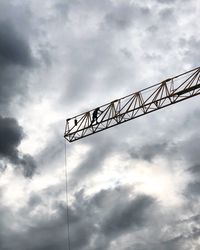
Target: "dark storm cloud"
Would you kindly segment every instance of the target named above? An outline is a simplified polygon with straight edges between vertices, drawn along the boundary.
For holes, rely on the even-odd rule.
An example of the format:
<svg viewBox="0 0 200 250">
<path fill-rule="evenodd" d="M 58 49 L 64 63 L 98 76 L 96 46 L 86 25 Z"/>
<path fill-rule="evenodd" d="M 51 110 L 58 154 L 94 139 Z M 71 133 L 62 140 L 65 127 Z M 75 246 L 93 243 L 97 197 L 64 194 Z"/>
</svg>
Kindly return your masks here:
<svg viewBox="0 0 200 250">
<path fill-rule="evenodd" d="M 145 219 L 149 218 L 155 201 L 152 197 L 143 195 L 136 196 L 131 198 L 130 195 L 131 189 L 127 187 L 119 187 L 115 188 L 102 190 L 91 196 L 87 196 L 83 190 L 75 193 L 74 202 L 69 206 L 70 229 L 70 234 L 71 248 L 77 250 L 100 249 L 110 249 L 111 242 L 116 241 L 122 236 L 127 233 L 133 233 L 133 231 L 141 229 L 146 226 Z M 22 233 L 19 229 L 15 231 L 10 228 L 8 223 L 6 228 L 2 220 L 2 215 L 6 212 L 0 210 L 1 226 L 5 234 L 9 232 L 9 237 L 0 237 L 0 243 L 2 247 L 7 245 L 7 249 L 24 250 L 36 250 L 55 249 L 64 250 L 67 246 L 66 204 L 54 201 L 50 209 L 53 213 L 50 217 L 44 210 L 44 203 L 51 197 L 49 193 L 46 197 L 44 193 L 42 195 L 32 194 L 25 208 L 21 214 L 25 220 L 30 219 L 31 223 L 25 223 Z M 6 213 L 6 218 L 12 218 L 12 212 L 8 209 Z M 113 233 L 108 227 L 114 225 Z M 12 221 L 15 223 L 15 219 Z"/>
<path fill-rule="evenodd" d="M 31 66 L 32 62 L 32 59 L 30 49 L 28 42 L 21 37 L 21 36 L 14 28 L 10 23 L 6 22 L 1 22 L 0 20 L 0 66 L 3 67 L 7 65 L 19 65 L 27 67 L 27 66 Z"/>
<path fill-rule="evenodd" d="M 0 156 L 4 158 L 5 159 L 7 159 L 15 165 L 21 167 L 24 175 L 26 177 L 31 177 L 34 173 L 36 168 L 36 164 L 34 160 L 30 155 L 26 154 L 22 154 L 22 156 L 20 156 L 20 152 L 18 151 L 18 147 L 24 137 L 23 129 L 22 128 L 14 118 L 4 118 L 0 116 Z"/>
<path fill-rule="evenodd" d="M 137 197 L 133 200 L 126 203 L 127 204 L 121 203 L 119 201 L 117 209 L 116 206 L 111 212 L 108 219 L 106 220 L 105 221 L 102 227 L 103 232 L 107 235 L 120 235 L 129 230 L 132 230 L 140 228 L 146 224 L 147 223 L 148 215 L 149 214 L 145 215 L 145 213 L 150 207 L 154 202 L 154 201 L 155 200 L 150 197 L 145 195 L 142 195 Z"/>
<path fill-rule="evenodd" d="M 22 127 L 20 127 L 15 119 L 11 118 L 6 118 L 0 117 L 0 155 L 10 159 L 12 161 L 16 161 L 18 158 L 18 153 L 17 148 L 19 145 L 24 135 L 23 136 L 23 131 Z"/>
<path fill-rule="evenodd" d="M 22 167 L 24 176 L 30 178 L 33 176 L 36 170 L 37 165 L 36 164 L 35 160 L 34 159 L 31 155 L 27 154 L 23 154 L 21 158 L 20 156 L 19 163 Z"/>
<path fill-rule="evenodd" d="M 110 242 L 117 241 L 118 237 L 122 237 L 128 233 L 139 230 L 145 227 L 151 212 L 150 212 L 152 208 L 151 205 L 155 205 L 155 201 L 152 197 L 143 195 L 137 195 L 133 198 L 130 194 L 134 192 L 128 187 L 124 186 L 125 187 L 117 187 L 113 189 L 102 190 L 94 195 L 91 199 L 88 200 L 82 199 L 82 193 L 77 196 L 77 201 L 83 200 L 79 206 L 84 207 L 86 203 L 88 206 L 84 208 L 88 211 L 88 216 L 95 220 L 95 228 L 94 234 L 97 234 L 96 240 L 94 246 L 97 249 L 109 249 Z"/>
<path fill-rule="evenodd" d="M 28 30 L 29 22 L 27 17 L 31 17 L 30 13 L 26 5 L 20 6 L 16 6 L 9 2 L 5 1 L 1 1 L 0 6 L 0 80 L 0 114 L 4 116 L 16 116 L 15 111 L 15 99 L 22 103 L 25 99 L 27 91 L 27 84 L 24 76 L 34 67 L 35 61 L 32 54 L 29 38 L 29 28 Z M 16 120 L 12 118 L 4 118 L 0 116 L 0 155 L 14 164 L 17 168 L 21 170 L 26 177 L 31 177 L 35 170 L 36 164 L 33 158 L 29 155 L 20 153 L 17 148 L 24 137 L 23 129 L 18 124 Z"/>
<path fill-rule="evenodd" d="M 12 113 L 9 108 L 18 96 L 18 100 L 22 101 L 22 98 L 25 98 L 26 91 L 27 85 L 25 78 L 25 76 L 30 69 L 34 66 L 35 62 L 34 57 L 33 59 L 30 43 L 29 33 L 30 31 L 29 24 L 29 20 L 25 21 L 27 17 L 31 18 L 31 16 L 28 10 L 25 6 L 15 6 L 10 3 L 6 1 L 1 1 L 0 6 L 0 113 L 6 116 L 8 112 Z"/>
</svg>

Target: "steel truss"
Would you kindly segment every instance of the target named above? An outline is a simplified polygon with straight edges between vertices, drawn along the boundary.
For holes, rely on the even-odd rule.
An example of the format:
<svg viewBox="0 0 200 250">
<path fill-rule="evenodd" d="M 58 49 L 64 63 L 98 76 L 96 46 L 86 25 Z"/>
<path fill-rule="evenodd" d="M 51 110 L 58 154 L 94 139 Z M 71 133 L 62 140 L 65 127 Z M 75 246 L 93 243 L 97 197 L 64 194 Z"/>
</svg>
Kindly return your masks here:
<svg viewBox="0 0 200 250">
<path fill-rule="evenodd" d="M 194 69 L 181 74 L 163 81 L 162 82 L 129 95 L 106 104 L 99 107 L 98 115 L 96 120 L 93 119 L 95 109 L 90 110 L 86 112 L 66 120 L 66 125 L 65 129 L 64 138 L 71 142 L 75 141 L 88 136 L 120 124 L 152 112 L 187 99 L 200 94 L 200 67 Z"/>
</svg>

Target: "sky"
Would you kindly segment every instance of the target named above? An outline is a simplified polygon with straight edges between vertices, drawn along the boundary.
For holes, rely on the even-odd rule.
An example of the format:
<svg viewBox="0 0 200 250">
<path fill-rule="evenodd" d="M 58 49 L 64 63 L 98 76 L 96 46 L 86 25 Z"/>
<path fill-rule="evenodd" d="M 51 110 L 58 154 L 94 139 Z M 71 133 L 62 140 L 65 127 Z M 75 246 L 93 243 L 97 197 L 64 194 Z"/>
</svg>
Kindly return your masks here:
<svg viewBox="0 0 200 250">
<path fill-rule="evenodd" d="M 122 0 L 46 0 L 42 1 L 36 0 L 0 0 L 0 250 L 61 250 L 68 249 L 68 244 L 65 165 L 68 171 L 69 225 L 71 250 L 198 250 L 200 243 L 200 134 L 199 130 L 200 114 L 199 100 L 198 96 L 94 135 L 72 143 L 66 142 L 63 137 L 66 119 L 174 76 L 199 66 L 200 50 L 200 25 L 198 20 L 200 9 L 200 0 Z"/>
</svg>

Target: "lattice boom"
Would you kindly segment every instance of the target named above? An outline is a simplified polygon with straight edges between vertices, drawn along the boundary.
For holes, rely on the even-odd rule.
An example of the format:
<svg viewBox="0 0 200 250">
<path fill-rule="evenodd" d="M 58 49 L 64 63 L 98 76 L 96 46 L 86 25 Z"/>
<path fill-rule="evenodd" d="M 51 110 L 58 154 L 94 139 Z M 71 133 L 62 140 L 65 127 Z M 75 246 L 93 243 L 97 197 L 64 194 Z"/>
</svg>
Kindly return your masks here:
<svg viewBox="0 0 200 250">
<path fill-rule="evenodd" d="M 194 69 L 174 77 L 165 80 L 157 84 L 116 100 L 109 103 L 83 113 L 74 117 L 70 118 L 66 120 L 66 125 L 65 129 L 64 138 L 71 142 L 78 140 L 85 137 L 115 126 L 128 121 L 157 110 L 176 103 L 200 94 L 200 67 Z"/>
</svg>

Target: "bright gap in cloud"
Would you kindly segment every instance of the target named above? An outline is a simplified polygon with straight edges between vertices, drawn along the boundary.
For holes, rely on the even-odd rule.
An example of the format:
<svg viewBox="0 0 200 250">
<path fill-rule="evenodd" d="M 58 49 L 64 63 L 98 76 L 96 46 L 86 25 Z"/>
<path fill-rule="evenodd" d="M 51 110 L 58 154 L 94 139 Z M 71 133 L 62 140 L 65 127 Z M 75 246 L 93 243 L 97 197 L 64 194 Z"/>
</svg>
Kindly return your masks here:
<svg viewBox="0 0 200 250">
<path fill-rule="evenodd" d="M 130 160 L 124 161 L 123 157 L 119 155 L 115 155 L 106 160 L 104 164 L 103 169 L 99 170 L 98 174 L 88 180 L 86 185 L 87 187 L 86 193 L 90 194 L 95 193 L 102 189 L 112 188 L 119 185 L 124 185 L 132 186 L 134 191 L 138 193 L 143 193 L 154 196 L 160 202 L 165 206 L 178 206 L 184 202 L 182 195 L 182 191 L 186 186 L 189 180 L 189 175 L 188 177 L 184 171 L 180 169 L 179 163 L 174 163 L 173 168 L 169 163 L 162 159 L 157 159 L 153 162 L 136 161 L 134 162 Z"/>
<path fill-rule="evenodd" d="M 124 178 L 129 183 L 134 185 L 136 191 L 145 193 L 151 195 L 155 197 L 166 206 L 174 206 L 179 205 L 183 202 L 183 198 L 181 193 L 185 186 L 187 182 L 187 177 L 184 172 L 177 169 L 171 167 L 169 163 L 162 159 L 158 159 L 150 163 L 139 161 L 129 166 L 133 167 L 131 171 Z"/>
<path fill-rule="evenodd" d="M 25 115 L 21 116 L 24 118 L 19 120 L 20 123 L 23 127 L 26 135 L 28 135 L 21 143 L 19 148 L 23 153 L 36 154 L 42 150 L 46 145 L 47 139 L 48 138 L 52 136 L 53 130 L 52 132 L 53 126 L 51 126 L 62 119 L 63 119 L 63 135 L 64 133 L 64 116 L 59 111 L 54 109 L 50 100 L 44 99 L 40 102 L 34 103 L 33 104 L 23 111 Z"/>
</svg>

